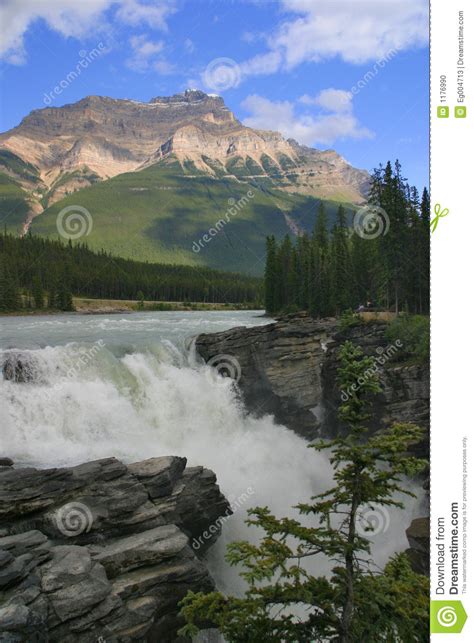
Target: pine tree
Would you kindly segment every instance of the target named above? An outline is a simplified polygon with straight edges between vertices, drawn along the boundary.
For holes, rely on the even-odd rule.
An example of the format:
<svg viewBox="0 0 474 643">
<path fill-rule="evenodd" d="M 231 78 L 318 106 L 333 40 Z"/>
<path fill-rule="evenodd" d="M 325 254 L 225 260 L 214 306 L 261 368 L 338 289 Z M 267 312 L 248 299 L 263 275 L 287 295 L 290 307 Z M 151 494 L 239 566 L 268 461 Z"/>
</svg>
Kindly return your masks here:
<svg viewBox="0 0 474 643">
<path fill-rule="evenodd" d="M 64 312 L 68 312 L 74 310 L 71 288 L 71 268 L 70 263 L 67 261 L 62 264 L 61 271 L 55 284 L 57 284 L 55 300 L 55 304 L 58 309 Z"/>
<path fill-rule="evenodd" d="M 274 236 L 269 236 L 266 241 L 266 262 L 264 283 L 265 311 L 270 314 L 276 313 L 278 309 L 276 281 L 277 277 L 276 250 L 276 242 Z"/>
<path fill-rule="evenodd" d="M 332 233 L 332 241 L 330 275 L 331 309 L 333 309 L 336 315 L 340 315 L 345 310 L 354 305 L 353 269 L 351 263 L 349 247 L 347 235 L 347 224 L 345 212 L 343 206 L 339 206 L 337 213 L 337 218 Z"/>
<path fill-rule="evenodd" d="M 3 257 L 0 257 L 0 312 L 8 312 L 7 302 L 8 303 L 7 293 L 8 287 L 8 281 L 5 268 L 4 261 Z"/>
<path fill-rule="evenodd" d="M 313 261 L 314 265 L 314 274 L 312 282 L 312 303 L 311 314 L 315 316 L 323 316 L 328 314 L 330 310 L 330 279 L 329 268 L 330 264 L 329 257 L 329 242 L 327 218 L 324 203 L 320 202 L 313 234 L 312 242 L 314 257 Z"/>
<path fill-rule="evenodd" d="M 292 244 L 288 233 L 284 238 L 280 246 L 277 251 L 278 279 L 277 286 L 279 310 L 283 310 L 288 308 L 294 302 L 295 292 L 291 292 L 290 287 L 290 282 L 294 284 L 294 267 L 292 259 Z"/>
<path fill-rule="evenodd" d="M 420 269 L 419 313 L 429 313 L 430 291 L 430 199 L 428 191 L 424 188 L 421 201 L 420 210 L 420 228 L 421 248 L 420 252 L 421 256 Z"/>
<path fill-rule="evenodd" d="M 19 310 L 21 307 L 21 302 L 18 287 L 18 281 L 14 269 L 9 266 L 4 258 L 0 256 L 0 311 L 7 312 L 13 312 Z"/>
<path fill-rule="evenodd" d="M 217 591 L 207 594 L 190 592 L 182 603 L 182 613 L 187 623 L 181 633 L 190 636 L 211 625 L 217 627 L 230 643 L 296 641 L 325 641 L 377 643 L 381 641 L 428 643 L 429 580 L 412 570 L 404 554 L 394 556 L 380 573 L 370 568 L 370 526 L 364 524 L 359 511 L 374 504 L 383 507 L 402 506 L 393 494 L 413 495 L 402 486 L 402 478 L 421 469 L 426 464 L 406 455 L 408 447 L 421 439 L 422 431 L 412 425 L 396 425 L 367 438 L 365 426 L 371 396 L 380 390 L 373 359 L 365 356 L 348 341 L 339 351 L 338 383 L 342 390 L 352 391 L 340 408 L 340 417 L 345 423 L 349 433 L 329 442 L 319 441 L 311 446 L 318 451 L 329 450 L 334 472 L 334 487 L 297 506 L 300 514 L 314 516 L 310 526 L 295 519 L 275 517 L 267 507 L 250 510 L 248 525 L 257 527 L 265 534 L 257 546 L 244 541 L 230 545 L 227 558 L 231 564 L 244 566 L 242 575 L 249 585 L 243 598 L 225 596 Z M 314 577 L 303 564 L 307 558 L 323 556 L 335 562 L 331 577 Z M 293 618 L 290 611 L 299 608 L 299 618 Z M 398 596 L 407 597 L 400 604 Z"/>
<path fill-rule="evenodd" d="M 44 305 L 44 294 L 42 286 L 40 277 L 36 274 L 32 282 L 32 293 L 35 309 L 42 309 Z"/>
</svg>

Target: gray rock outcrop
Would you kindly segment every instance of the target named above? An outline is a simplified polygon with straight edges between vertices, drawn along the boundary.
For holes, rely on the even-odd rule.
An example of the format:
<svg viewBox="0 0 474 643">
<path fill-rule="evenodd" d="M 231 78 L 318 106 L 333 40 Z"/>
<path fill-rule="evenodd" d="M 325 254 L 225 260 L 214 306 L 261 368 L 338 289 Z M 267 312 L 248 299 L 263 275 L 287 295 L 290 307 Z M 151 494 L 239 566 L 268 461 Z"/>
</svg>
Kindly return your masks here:
<svg viewBox="0 0 474 643">
<path fill-rule="evenodd" d="M 390 353 L 379 370 L 383 392 L 374 398 L 369 428 L 375 430 L 396 422 L 411 422 L 427 428 L 429 420 L 429 366 L 399 361 L 396 348 L 391 350 L 385 335 L 387 324 L 383 322 L 368 322 L 342 331 L 334 318 L 318 320 L 303 313 L 286 317 L 275 323 L 249 328 L 237 328 L 214 334 L 199 335 L 196 340 L 196 349 L 206 362 L 211 360 L 218 365 L 218 356 L 229 355 L 238 360 L 241 372 L 238 383 L 248 410 L 259 415 L 273 413 L 276 419 L 304 437 L 311 439 L 317 436 L 332 437 L 341 429 L 337 417 L 337 411 L 341 401 L 341 392 L 336 382 L 337 363 L 337 351 L 344 341 L 349 340 L 361 347 L 365 354 L 381 358 Z M 422 453 L 426 452 L 426 444 L 420 448 Z"/>
<path fill-rule="evenodd" d="M 204 529 L 215 526 L 205 544 L 213 543 L 219 534 L 219 517 L 230 514 L 230 507 L 218 488 L 214 473 L 201 467 L 186 467 L 186 459 L 172 456 L 150 459 L 127 466 L 113 457 L 72 467 L 57 469 L 14 468 L 6 457 L 0 472 L 0 642 L 44 641 L 70 643 L 81 642 L 178 641 L 177 630 L 180 625 L 178 604 L 188 591 L 211 591 L 215 585 L 205 566 L 190 546 L 190 539 L 199 537 Z"/>
<path fill-rule="evenodd" d="M 10 353 L 6 358 L 3 364 L 2 369 L 4 379 L 7 380 L 21 383 L 25 383 L 33 381 L 37 378 L 38 370 L 36 362 L 34 358 L 26 353 Z"/>
<path fill-rule="evenodd" d="M 429 517 L 421 517 L 413 520 L 406 531 L 407 538 L 410 546 L 405 552 L 409 559 L 414 570 L 419 573 L 429 576 L 430 572 L 430 524 Z"/>
</svg>

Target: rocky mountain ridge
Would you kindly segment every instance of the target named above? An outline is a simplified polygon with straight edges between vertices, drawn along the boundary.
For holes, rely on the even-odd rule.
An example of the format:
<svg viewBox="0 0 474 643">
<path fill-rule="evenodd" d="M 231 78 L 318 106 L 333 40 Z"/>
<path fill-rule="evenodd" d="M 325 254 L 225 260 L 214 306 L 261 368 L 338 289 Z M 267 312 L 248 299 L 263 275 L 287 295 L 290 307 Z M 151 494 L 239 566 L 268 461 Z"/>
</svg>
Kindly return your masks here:
<svg viewBox="0 0 474 643">
<path fill-rule="evenodd" d="M 332 150 L 322 151 L 299 145 L 295 140 L 287 140 L 277 132 L 257 130 L 244 126 L 225 105 L 221 97 L 196 90 L 188 90 L 184 93 L 168 97 L 156 97 L 145 103 L 132 100 L 90 96 L 72 104 L 35 110 L 25 117 L 18 126 L 0 136 L 0 170 L 25 191 L 31 218 L 67 194 L 123 173 L 137 172 L 157 163 L 176 162 L 213 177 L 229 176 L 240 182 L 266 178 L 274 187 L 288 192 L 358 203 L 364 202 L 368 186 L 368 174 L 349 165 L 342 157 Z"/>
</svg>

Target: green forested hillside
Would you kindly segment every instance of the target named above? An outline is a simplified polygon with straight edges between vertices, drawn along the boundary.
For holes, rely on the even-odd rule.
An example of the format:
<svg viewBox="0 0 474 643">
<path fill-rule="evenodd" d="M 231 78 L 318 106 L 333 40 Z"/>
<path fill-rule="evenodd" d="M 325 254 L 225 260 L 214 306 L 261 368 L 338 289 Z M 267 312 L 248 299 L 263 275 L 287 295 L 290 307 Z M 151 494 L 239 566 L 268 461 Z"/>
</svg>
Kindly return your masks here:
<svg viewBox="0 0 474 643">
<path fill-rule="evenodd" d="M 0 233 L 0 312 L 43 308 L 66 310 L 72 309 L 72 295 L 104 299 L 109 299 L 221 303 L 250 303 L 257 306 L 261 302 L 262 284 L 260 279 L 237 274 L 220 272 L 206 268 L 174 265 L 152 264 L 118 258 L 104 252 L 93 252 L 81 243 L 67 243 L 35 237 L 29 234 L 22 238 L 6 233 Z"/>
<path fill-rule="evenodd" d="M 29 206 L 26 197 L 25 191 L 19 186 L 17 182 L 5 174 L 0 171 L 0 223 L 2 228 L 6 228 L 16 234 L 20 234 L 29 211 Z"/>
<path fill-rule="evenodd" d="M 57 218 L 60 211 L 67 206 L 79 206 L 90 211 L 92 224 L 89 234 L 81 238 L 92 249 L 104 249 L 116 255 L 136 260 L 199 266 L 263 275 L 266 237 L 272 235 L 279 239 L 296 227 L 308 230 L 313 226 L 318 200 L 311 197 L 290 194 L 269 188 L 264 182 L 244 183 L 228 177 L 214 178 L 208 174 L 200 172 L 191 164 L 183 168 L 177 163 L 160 163 L 138 172 L 126 173 L 71 194 L 53 205 L 33 221 L 31 231 L 36 235 L 58 238 Z M 338 204 L 327 202 L 328 219 L 334 218 Z M 220 220 L 220 224 L 208 243 L 200 241 Z M 239 207 L 238 202 L 248 194 L 252 194 Z"/>
</svg>

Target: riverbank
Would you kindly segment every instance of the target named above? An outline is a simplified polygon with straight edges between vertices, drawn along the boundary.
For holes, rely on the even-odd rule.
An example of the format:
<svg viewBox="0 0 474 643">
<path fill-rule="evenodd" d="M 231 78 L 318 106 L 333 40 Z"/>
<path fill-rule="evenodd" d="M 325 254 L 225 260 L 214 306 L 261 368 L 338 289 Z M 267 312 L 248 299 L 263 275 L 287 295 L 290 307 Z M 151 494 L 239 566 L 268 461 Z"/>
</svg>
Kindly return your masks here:
<svg viewBox="0 0 474 643">
<path fill-rule="evenodd" d="M 142 307 L 134 300 L 97 299 L 74 297 L 73 301 L 74 311 L 70 312 L 83 315 L 94 314 L 128 314 L 136 312 L 181 311 L 217 311 L 254 310 L 257 306 L 249 304 L 249 305 L 230 303 L 186 302 L 144 301 Z M 21 310 L 4 313 L 0 313 L 0 317 L 23 316 L 34 316 L 64 314 L 64 311 L 59 311 L 55 309 L 51 309 L 31 310 L 22 308 Z"/>
</svg>

